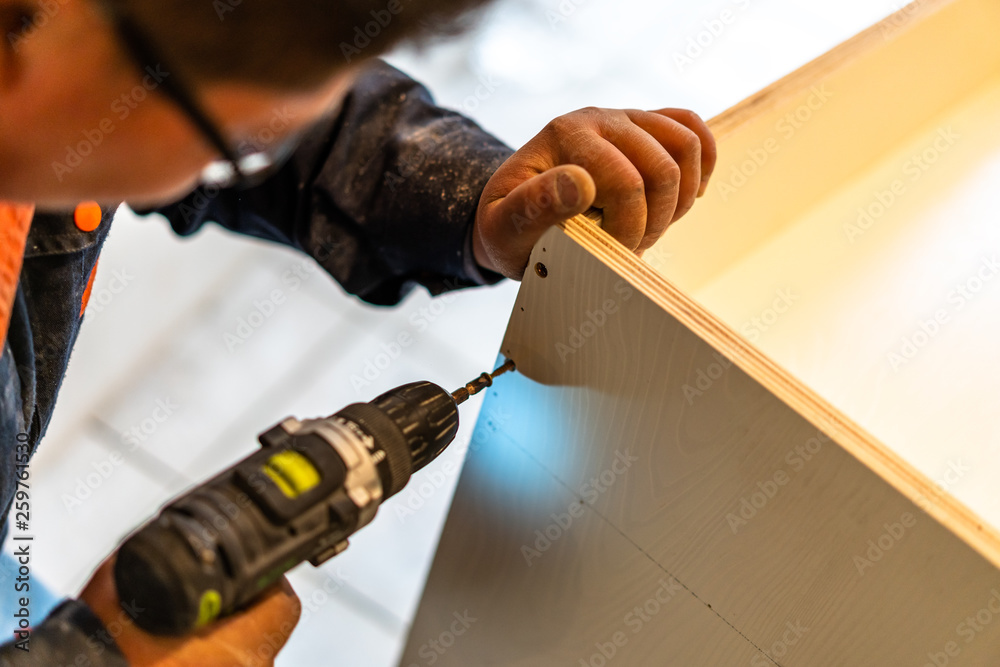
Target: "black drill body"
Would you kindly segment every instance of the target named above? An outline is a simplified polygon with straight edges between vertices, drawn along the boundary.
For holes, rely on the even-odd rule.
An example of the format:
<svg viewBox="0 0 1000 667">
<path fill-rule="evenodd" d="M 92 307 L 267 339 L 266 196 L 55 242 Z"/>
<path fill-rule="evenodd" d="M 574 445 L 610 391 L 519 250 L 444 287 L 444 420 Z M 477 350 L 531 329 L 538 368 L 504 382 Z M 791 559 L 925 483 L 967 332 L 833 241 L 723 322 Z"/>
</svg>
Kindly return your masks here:
<svg viewBox="0 0 1000 667">
<path fill-rule="evenodd" d="M 289 570 L 307 559 L 316 566 L 345 549 L 348 537 L 373 519 L 379 504 L 402 489 L 413 473 L 432 461 L 453 440 L 458 428 L 458 404 L 468 393 L 458 397 L 429 382 L 416 382 L 394 389 L 367 403 L 352 404 L 327 418 L 303 421 L 289 418 L 260 435 L 262 449 L 167 504 L 154 519 L 134 533 L 121 545 L 114 570 L 120 600 L 142 610 L 134 619 L 143 630 L 162 635 L 183 635 L 245 606 Z"/>
</svg>

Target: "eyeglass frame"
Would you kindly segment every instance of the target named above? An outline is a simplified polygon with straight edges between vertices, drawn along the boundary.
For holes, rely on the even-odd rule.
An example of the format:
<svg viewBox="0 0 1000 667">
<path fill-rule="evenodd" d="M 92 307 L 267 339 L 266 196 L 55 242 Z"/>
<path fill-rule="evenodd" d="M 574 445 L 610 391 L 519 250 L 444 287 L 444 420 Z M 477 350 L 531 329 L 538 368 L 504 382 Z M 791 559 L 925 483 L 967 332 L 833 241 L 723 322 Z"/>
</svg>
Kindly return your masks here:
<svg viewBox="0 0 1000 667">
<path fill-rule="evenodd" d="M 217 125 L 202 108 L 189 88 L 178 80 L 152 46 L 146 32 L 111 0 L 103 3 L 116 34 L 132 59 L 142 71 L 166 70 L 167 77 L 158 77 L 158 87 L 186 116 L 210 145 L 219 152 L 231 172 L 226 180 L 213 181 L 204 179 L 204 174 L 213 168 L 218 168 L 219 160 L 210 164 L 203 169 L 200 185 L 212 185 L 245 189 L 258 184 L 274 173 L 294 151 L 297 144 L 297 137 L 293 137 L 279 145 L 274 155 L 260 151 L 241 157 L 230 145 Z M 268 163 L 261 169 L 250 174 L 240 163 L 263 155 L 269 158 Z"/>
</svg>

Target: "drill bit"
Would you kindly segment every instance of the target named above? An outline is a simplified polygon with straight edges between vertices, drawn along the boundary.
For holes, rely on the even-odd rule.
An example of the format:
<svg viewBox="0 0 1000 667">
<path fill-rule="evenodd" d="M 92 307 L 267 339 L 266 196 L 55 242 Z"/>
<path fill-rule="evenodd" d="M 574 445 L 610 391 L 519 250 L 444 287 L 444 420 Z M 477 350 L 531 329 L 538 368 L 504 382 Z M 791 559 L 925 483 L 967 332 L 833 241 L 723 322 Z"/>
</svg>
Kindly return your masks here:
<svg viewBox="0 0 1000 667">
<path fill-rule="evenodd" d="M 478 377 L 461 388 L 455 391 L 451 394 L 457 405 L 461 404 L 473 395 L 492 385 L 494 379 L 498 376 L 504 373 L 515 369 L 515 365 L 512 360 L 508 359 L 492 373 L 483 373 Z"/>
</svg>

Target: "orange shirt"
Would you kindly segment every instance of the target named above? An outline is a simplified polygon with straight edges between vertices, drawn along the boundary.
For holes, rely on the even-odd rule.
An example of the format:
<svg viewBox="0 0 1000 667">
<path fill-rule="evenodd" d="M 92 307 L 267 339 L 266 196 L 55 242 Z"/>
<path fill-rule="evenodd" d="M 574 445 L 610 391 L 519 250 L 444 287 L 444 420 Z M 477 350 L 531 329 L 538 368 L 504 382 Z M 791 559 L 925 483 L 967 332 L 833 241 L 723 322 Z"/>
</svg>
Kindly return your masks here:
<svg viewBox="0 0 1000 667">
<path fill-rule="evenodd" d="M 26 240 L 34 213 L 34 205 L 19 204 L 0 202 L 0 342 L 5 341 L 13 304 L 19 280 Z"/>
</svg>

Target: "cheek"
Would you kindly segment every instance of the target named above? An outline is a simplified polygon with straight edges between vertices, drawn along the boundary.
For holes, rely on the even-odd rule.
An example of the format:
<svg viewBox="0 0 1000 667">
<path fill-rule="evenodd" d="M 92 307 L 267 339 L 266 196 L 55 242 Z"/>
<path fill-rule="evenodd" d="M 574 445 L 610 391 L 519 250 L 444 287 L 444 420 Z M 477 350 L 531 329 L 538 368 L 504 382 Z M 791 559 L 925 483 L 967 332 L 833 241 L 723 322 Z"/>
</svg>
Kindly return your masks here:
<svg viewBox="0 0 1000 667">
<path fill-rule="evenodd" d="M 148 89 L 143 80 L 132 68 L 118 66 L 116 59 L 95 40 L 71 47 L 70 57 L 82 66 L 66 67 L 67 52 L 42 42 L 42 32 L 24 48 L 33 55 L 18 84 L 0 96 L 0 194 L 6 198 L 36 201 L 45 206 L 64 207 L 89 198 L 109 203 L 176 198 L 192 187 L 201 168 L 214 156 L 188 121 L 160 91 Z"/>
<path fill-rule="evenodd" d="M 126 110 L 122 109 L 105 119 L 103 127 L 98 128 L 77 147 L 89 150 L 88 143 L 93 145 L 92 156 L 80 160 L 80 189 L 95 193 L 90 198 L 136 202 L 164 202 L 178 198 L 195 186 L 201 170 L 212 158 L 213 154 L 196 135 L 169 110 L 161 110 L 151 104 Z"/>
</svg>

